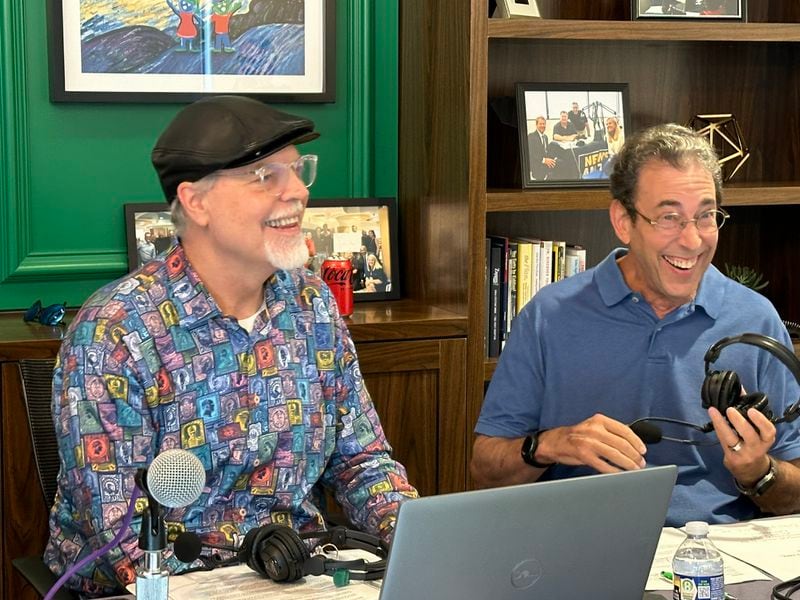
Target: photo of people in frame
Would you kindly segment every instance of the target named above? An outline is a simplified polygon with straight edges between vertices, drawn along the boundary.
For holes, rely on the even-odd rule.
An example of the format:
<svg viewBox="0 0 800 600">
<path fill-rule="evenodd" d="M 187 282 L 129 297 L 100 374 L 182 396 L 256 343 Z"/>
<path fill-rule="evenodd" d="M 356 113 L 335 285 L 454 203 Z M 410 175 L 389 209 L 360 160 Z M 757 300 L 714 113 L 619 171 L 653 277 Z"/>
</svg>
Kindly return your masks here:
<svg viewBox="0 0 800 600">
<path fill-rule="evenodd" d="M 175 230 L 170 218 L 169 207 L 164 203 L 126 204 L 125 209 L 128 250 L 128 265 L 129 271 L 136 270 L 147 262 L 164 253 L 172 244 L 175 237 Z"/>
<path fill-rule="evenodd" d="M 672 18 L 745 20 L 746 13 L 745 0 L 633 0 L 633 12 L 634 18 Z"/>
<path fill-rule="evenodd" d="M 627 131 L 626 104 L 627 87 L 623 84 L 535 84 L 519 83 L 517 87 L 517 102 L 523 187 L 582 185 L 607 185 L 612 158 L 621 148 Z"/>
<path fill-rule="evenodd" d="M 389 299 L 399 297 L 398 282 L 399 269 L 394 239 L 396 230 L 396 207 L 394 199 L 355 199 L 321 200 L 311 199 L 305 213 L 302 227 L 309 252 L 309 258 L 306 267 L 320 275 L 323 262 L 328 258 L 341 258 L 349 260 L 352 268 L 352 282 L 355 300 Z"/>
</svg>

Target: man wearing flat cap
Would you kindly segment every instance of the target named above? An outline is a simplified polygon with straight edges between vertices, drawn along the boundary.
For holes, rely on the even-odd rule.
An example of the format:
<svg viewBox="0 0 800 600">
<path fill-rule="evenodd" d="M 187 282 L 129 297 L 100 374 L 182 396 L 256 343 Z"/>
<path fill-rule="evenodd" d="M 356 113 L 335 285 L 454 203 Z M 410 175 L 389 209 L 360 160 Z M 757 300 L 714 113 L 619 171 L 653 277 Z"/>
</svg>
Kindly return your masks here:
<svg viewBox="0 0 800 600">
<path fill-rule="evenodd" d="M 206 485 L 199 499 L 187 507 L 166 510 L 165 520 L 170 531 L 194 531 L 203 540 L 233 544 L 252 528 L 278 522 L 301 532 L 322 530 L 321 493 L 328 488 L 356 527 L 390 541 L 399 504 L 418 495 L 407 479 L 405 468 L 394 459 L 361 374 L 354 344 L 329 289 L 314 273 L 303 268 L 309 254 L 300 228 L 309 190 L 316 176 L 317 156 L 299 153 L 297 145 L 318 137 L 312 122 L 243 97 L 217 95 L 181 109 L 157 141 L 151 157 L 171 210 L 178 240 L 164 255 L 94 293 L 76 316 L 61 347 L 54 374 L 53 411 L 62 464 L 44 561 L 58 574 L 111 539 L 121 525 L 120 508 L 126 511 L 136 472 L 166 448 L 183 447 L 199 458 L 206 469 Z M 68 586 L 91 596 L 115 591 L 133 581 L 143 555 L 136 542 L 141 519 L 135 515 L 131 530 L 116 547 L 71 577 Z M 166 551 L 165 566 L 175 573 L 186 567 Z M 87 452 L 90 443 L 105 447 L 101 453 Z M 124 494 L 108 495 L 106 489 L 124 490 Z"/>
</svg>

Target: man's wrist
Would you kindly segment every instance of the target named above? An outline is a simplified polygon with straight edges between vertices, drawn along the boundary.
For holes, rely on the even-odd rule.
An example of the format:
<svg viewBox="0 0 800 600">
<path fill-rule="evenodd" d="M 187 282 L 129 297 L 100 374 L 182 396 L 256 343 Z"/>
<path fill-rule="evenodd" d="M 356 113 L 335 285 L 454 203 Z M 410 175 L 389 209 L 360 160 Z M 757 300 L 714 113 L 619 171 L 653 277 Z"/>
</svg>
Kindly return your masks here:
<svg viewBox="0 0 800 600">
<path fill-rule="evenodd" d="M 537 460 L 535 455 L 539 445 L 539 436 L 548 430 L 539 430 L 528 435 L 523 441 L 521 449 L 521 455 L 524 462 L 531 466 L 542 469 L 547 469 L 555 463 L 544 463 Z"/>
<path fill-rule="evenodd" d="M 742 494 L 749 497 L 759 497 L 762 495 L 775 484 L 777 477 L 777 464 L 771 456 L 768 456 L 769 462 L 768 471 L 750 486 L 743 486 L 734 476 L 734 483 L 738 491 Z"/>
</svg>

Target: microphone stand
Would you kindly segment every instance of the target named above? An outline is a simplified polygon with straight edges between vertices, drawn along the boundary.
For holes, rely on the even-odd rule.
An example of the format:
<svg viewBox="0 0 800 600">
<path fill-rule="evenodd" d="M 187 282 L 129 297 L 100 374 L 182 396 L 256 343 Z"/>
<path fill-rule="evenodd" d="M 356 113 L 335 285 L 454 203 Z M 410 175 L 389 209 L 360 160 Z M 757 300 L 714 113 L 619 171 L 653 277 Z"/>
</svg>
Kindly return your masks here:
<svg viewBox="0 0 800 600">
<path fill-rule="evenodd" d="M 137 546 L 144 551 L 144 567 L 137 573 L 136 584 L 136 598 L 143 600 L 168 600 L 168 573 L 162 564 L 162 552 L 167 548 L 167 538 L 162 506 L 154 500 L 147 487 L 145 479 L 146 469 L 138 469 L 135 479 L 138 487 L 144 491 L 148 500 L 148 509 L 142 514 L 141 528 Z"/>
</svg>

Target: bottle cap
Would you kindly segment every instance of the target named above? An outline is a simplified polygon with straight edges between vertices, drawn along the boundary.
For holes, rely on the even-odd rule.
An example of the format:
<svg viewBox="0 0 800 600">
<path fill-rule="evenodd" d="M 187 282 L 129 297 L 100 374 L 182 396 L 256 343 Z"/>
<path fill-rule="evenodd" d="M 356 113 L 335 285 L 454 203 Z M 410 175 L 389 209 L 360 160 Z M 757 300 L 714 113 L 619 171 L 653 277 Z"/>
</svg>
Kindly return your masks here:
<svg viewBox="0 0 800 600">
<path fill-rule="evenodd" d="M 707 522 L 701 521 L 691 521 L 686 523 L 685 528 L 686 534 L 696 536 L 703 535 L 707 535 L 709 530 L 709 526 Z"/>
</svg>

